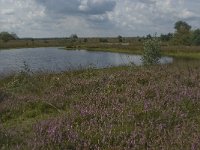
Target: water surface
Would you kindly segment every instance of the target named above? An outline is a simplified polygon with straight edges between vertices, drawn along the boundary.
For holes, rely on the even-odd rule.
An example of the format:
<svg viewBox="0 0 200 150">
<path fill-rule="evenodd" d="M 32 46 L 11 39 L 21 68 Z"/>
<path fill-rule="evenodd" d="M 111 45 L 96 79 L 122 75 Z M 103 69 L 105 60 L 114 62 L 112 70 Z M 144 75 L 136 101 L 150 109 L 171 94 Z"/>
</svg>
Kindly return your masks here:
<svg viewBox="0 0 200 150">
<path fill-rule="evenodd" d="M 131 64 L 138 65 L 142 64 L 140 55 L 134 55 L 118 53 L 104 52 L 93 52 L 85 50 L 65 50 L 58 48 L 53 47 L 49 48 L 25 48 L 21 49 L 1 50 L 0 53 L 0 74 L 5 74 L 22 71 L 25 67 L 23 66 L 27 66 L 33 72 L 43 71 L 52 72 L 56 72 L 72 70 L 83 69 L 90 67 L 100 68 L 104 68 L 114 66 L 127 65 Z M 159 62 L 163 64 L 173 62 L 173 59 L 169 57 L 163 57 Z"/>
</svg>

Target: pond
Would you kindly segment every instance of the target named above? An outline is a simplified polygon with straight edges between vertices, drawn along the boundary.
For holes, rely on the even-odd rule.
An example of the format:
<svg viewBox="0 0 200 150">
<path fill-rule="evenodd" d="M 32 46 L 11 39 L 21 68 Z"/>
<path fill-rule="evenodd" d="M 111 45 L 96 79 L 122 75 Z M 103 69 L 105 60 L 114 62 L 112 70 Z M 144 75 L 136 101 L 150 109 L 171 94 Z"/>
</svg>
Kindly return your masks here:
<svg viewBox="0 0 200 150">
<path fill-rule="evenodd" d="M 134 55 L 118 53 L 104 52 L 93 52 L 85 50 L 64 50 L 60 48 L 53 47 L 49 48 L 26 48 L 20 49 L 0 50 L 0 74 L 5 74 L 17 72 L 24 70 L 27 66 L 32 72 L 58 72 L 71 70 L 84 69 L 91 67 L 98 68 L 105 68 L 113 66 L 127 65 L 131 64 L 138 65 L 142 64 L 140 55 Z M 169 57 L 163 57 L 160 61 L 161 64 L 172 63 L 173 59 Z"/>
</svg>

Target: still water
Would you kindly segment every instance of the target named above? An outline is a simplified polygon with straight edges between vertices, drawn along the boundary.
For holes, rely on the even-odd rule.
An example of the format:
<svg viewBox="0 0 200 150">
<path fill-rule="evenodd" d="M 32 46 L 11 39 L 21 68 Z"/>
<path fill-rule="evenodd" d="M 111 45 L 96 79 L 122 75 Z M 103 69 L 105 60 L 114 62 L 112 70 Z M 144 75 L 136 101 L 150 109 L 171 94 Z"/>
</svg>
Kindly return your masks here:
<svg viewBox="0 0 200 150">
<path fill-rule="evenodd" d="M 38 72 L 42 71 L 49 72 L 58 72 L 71 70 L 84 69 L 91 67 L 98 68 L 105 68 L 113 66 L 127 65 L 131 64 L 138 65 L 142 65 L 141 56 L 139 55 L 134 55 L 117 53 L 105 52 L 92 52 L 85 50 L 65 50 L 58 48 L 53 47 L 49 48 L 26 48 L 20 49 L 0 50 L 0 74 L 5 74 L 17 72 L 21 71 L 27 66 L 33 72 Z M 161 64 L 172 63 L 174 58 L 167 57 L 163 57 L 160 61 Z"/>
</svg>

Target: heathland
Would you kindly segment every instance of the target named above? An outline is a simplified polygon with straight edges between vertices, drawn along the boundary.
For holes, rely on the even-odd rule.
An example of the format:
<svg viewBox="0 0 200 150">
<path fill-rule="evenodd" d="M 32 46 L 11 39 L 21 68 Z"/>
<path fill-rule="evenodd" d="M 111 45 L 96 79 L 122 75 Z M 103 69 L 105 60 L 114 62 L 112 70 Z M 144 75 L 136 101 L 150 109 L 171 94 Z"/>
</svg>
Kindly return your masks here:
<svg viewBox="0 0 200 150">
<path fill-rule="evenodd" d="M 171 40 L 163 41 L 161 45 L 161 53 L 165 55 L 175 56 L 175 60 L 173 64 L 145 66 L 127 66 L 102 69 L 91 69 L 50 74 L 45 73 L 37 74 L 32 74 L 27 71 L 23 71 L 17 74 L 0 79 L 0 148 L 3 149 L 200 149 L 200 61 L 200 48 L 197 44 L 188 43 L 183 37 L 188 26 L 186 26 L 183 33 L 178 30 L 174 35 Z M 142 54 L 143 42 L 147 39 L 138 37 L 136 38 L 119 37 L 115 38 L 79 38 L 75 36 L 69 38 L 53 39 L 21 39 L 5 41 L 1 41 L 0 45 L 2 49 L 27 47 L 38 47 L 53 46 L 66 47 L 66 49 L 82 49 Z M 180 42 L 185 41 L 185 44 Z"/>
<path fill-rule="evenodd" d="M 140 149 L 155 148 L 160 149 L 164 148 L 169 149 L 188 149 L 194 147 L 199 147 L 200 129 L 199 117 L 200 109 L 200 72 L 199 61 L 194 61 L 186 63 L 180 63 L 160 66 L 144 67 L 122 67 L 109 69 L 77 71 L 59 74 L 37 75 L 31 76 L 25 73 L 4 78 L 0 82 L 1 87 L 0 92 L 1 103 L 0 108 L 1 120 L 0 133 L 0 146 L 4 149 L 28 149 L 32 148 L 39 149 L 77 149 L 99 149 L 97 148 L 106 149 Z"/>
</svg>

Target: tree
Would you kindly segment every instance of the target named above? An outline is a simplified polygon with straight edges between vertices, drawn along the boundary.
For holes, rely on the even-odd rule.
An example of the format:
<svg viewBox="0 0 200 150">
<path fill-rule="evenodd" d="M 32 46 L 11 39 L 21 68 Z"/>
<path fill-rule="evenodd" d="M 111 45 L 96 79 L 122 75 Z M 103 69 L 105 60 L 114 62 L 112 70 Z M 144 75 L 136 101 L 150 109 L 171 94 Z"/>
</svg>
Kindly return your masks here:
<svg viewBox="0 0 200 150">
<path fill-rule="evenodd" d="M 155 38 L 148 39 L 144 44 L 144 49 L 142 57 L 143 64 L 146 65 L 154 65 L 159 63 L 159 59 L 161 58 L 161 53 L 160 55 L 161 48 L 160 43 L 158 39 L 159 38 L 153 37 Z"/>
<path fill-rule="evenodd" d="M 176 22 L 174 27 L 176 31 L 174 35 L 174 43 L 180 45 L 190 45 L 191 43 L 191 26 L 185 22 L 181 21 L 177 21 L 179 22 Z"/>
<path fill-rule="evenodd" d="M 14 37 L 10 34 L 7 32 L 1 32 L 0 35 L 0 39 L 4 42 L 8 42 L 10 40 L 15 40 L 15 37 Z"/>
<path fill-rule="evenodd" d="M 70 38 L 72 42 L 76 42 L 78 39 L 78 38 L 77 34 L 72 34 L 70 37 Z"/>
<path fill-rule="evenodd" d="M 151 39 L 152 38 L 151 34 L 148 34 L 146 37 L 146 39 Z"/>
<path fill-rule="evenodd" d="M 195 45 L 199 46 L 200 44 L 200 29 L 197 29 L 193 31 L 191 39 L 193 45 Z"/>
<path fill-rule="evenodd" d="M 121 35 L 120 35 L 116 38 L 118 38 L 118 40 L 120 43 L 123 42 L 123 39 Z"/>
<path fill-rule="evenodd" d="M 173 37 L 173 34 L 171 33 L 167 33 L 169 34 L 164 35 L 166 34 L 161 34 L 160 37 L 161 41 L 166 41 L 166 42 L 170 41 Z"/>
<path fill-rule="evenodd" d="M 175 28 L 177 32 L 189 32 L 191 28 L 191 26 L 187 23 L 183 21 L 179 21 L 175 23 L 175 27 L 173 28 Z"/>
</svg>

